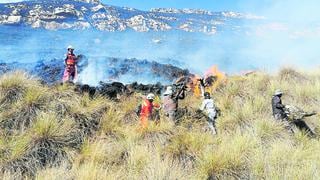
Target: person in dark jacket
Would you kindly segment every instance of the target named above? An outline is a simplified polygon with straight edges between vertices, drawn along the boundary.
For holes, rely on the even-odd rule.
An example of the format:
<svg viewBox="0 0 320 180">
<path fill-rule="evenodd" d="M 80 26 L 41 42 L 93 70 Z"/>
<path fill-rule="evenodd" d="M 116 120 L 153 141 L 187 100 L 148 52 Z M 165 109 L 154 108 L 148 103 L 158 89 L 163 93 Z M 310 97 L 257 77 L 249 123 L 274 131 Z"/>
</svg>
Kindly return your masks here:
<svg viewBox="0 0 320 180">
<path fill-rule="evenodd" d="M 278 121 L 281 121 L 284 125 L 288 132 L 293 133 L 293 124 L 290 122 L 289 121 L 287 116 L 285 112 L 285 105 L 282 104 L 282 102 L 281 98 L 283 94 L 284 93 L 280 90 L 276 90 L 272 98 L 272 106 L 273 114 L 274 118 Z"/>
<path fill-rule="evenodd" d="M 276 90 L 274 95 L 273 96 L 272 101 L 272 105 L 273 115 L 276 120 L 282 120 L 286 118 L 285 109 L 284 111 L 285 106 L 282 103 L 281 96 L 282 98 L 283 92 L 280 90 Z"/>
</svg>

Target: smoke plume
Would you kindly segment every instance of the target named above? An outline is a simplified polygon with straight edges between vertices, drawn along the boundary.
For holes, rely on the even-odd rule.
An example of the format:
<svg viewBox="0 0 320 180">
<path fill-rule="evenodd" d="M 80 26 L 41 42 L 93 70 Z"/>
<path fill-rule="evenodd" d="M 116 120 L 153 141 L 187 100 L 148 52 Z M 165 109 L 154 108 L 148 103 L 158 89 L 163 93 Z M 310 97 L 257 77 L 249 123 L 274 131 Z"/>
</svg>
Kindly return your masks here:
<svg viewBox="0 0 320 180">
<path fill-rule="evenodd" d="M 89 65 L 80 75 L 80 81 L 87 82 L 93 84 L 108 79 L 108 67 L 106 61 L 109 57 L 145 59 L 149 61 L 155 61 L 166 64 L 171 64 L 183 68 L 188 68 L 192 73 L 202 74 L 213 65 L 217 65 L 219 69 L 229 74 L 237 73 L 247 70 L 264 70 L 273 72 L 284 66 L 293 66 L 299 68 L 306 68 L 317 67 L 320 62 L 320 54 L 317 46 L 320 39 L 320 13 L 318 9 L 320 2 L 316 0 L 302 1 L 295 0 L 271 1 L 264 0 L 260 3 L 266 5 L 261 7 L 256 14 L 265 18 L 253 21 L 237 21 L 239 29 L 229 29 L 222 26 L 215 35 L 209 35 L 198 33 L 185 33 L 175 31 L 139 33 L 135 32 L 118 32 L 112 33 L 89 30 L 81 31 L 48 31 L 4 26 L 0 28 L 0 38 L 4 41 L 0 42 L 0 61 L 9 62 L 17 61 L 27 63 L 43 60 L 57 59 L 57 63 L 63 63 L 67 45 L 72 45 L 76 48 L 75 53 L 85 55 L 89 60 Z M 154 83 L 160 79 L 151 79 L 147 71 L 145 77 L 140 74 L 128 74 L 118 80 L 132 81 L 139 79 Z"/>
</svg>

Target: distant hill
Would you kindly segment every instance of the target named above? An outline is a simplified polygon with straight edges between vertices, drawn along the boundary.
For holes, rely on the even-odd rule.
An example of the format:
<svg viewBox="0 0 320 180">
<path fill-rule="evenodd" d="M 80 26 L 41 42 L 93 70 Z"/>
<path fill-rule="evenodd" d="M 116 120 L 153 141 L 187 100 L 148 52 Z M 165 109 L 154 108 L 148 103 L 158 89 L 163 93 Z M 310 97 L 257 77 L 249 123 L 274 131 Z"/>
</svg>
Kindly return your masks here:
<svg viewBox="0 0 320 180">
<path fill-rule="evenodd" d="M 67 29 L 95 29 L 103 31 L 112 31 L 110 32 L 132 30 L 140 32 L 157 31 L 167 31 L 174 30 L 190 32 L 202 32 L 208 34 L 214 34 L 225 29 L 236 31 L 241 30 L 240 22 L 245 21 L 260 20 L 261 17 L 233 12 L 212 12 L 204 10 L 186 9 L 162 8 L 155 8 L 148 11 L 143 11 L 132 8 L 111 6 L 100 3 L 99 0 L 35 0 L 16 3 L 8 3 L 0 4 L 0 24 L 4 25 L 27 26 L 34 28 L 42 28 L 50 30 Z"/>
</svg>

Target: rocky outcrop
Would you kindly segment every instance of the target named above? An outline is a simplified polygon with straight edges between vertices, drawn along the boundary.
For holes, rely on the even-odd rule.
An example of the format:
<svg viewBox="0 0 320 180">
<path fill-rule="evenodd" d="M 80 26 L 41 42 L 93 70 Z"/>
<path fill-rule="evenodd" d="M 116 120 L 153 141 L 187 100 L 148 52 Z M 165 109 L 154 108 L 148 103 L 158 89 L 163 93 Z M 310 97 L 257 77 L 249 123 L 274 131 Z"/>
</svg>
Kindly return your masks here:
<svg viewBox="0 0 320 180">
<path fill-rule="evenodd" d="M 100 2 L 100 0 L 76 0 L 76 1 L 90 3 L 95 4 L 99 4 Z"/>
<path fill-rule="evenodd" d="M 172 82 L 176 79 L 183 76 L 187 76 L 191 74 L 188 70 L 185 70 L 169 64 L 162 64 L 152 61 L 144 60 L 132 59 L 128 59 L 110 58 L 107 62 L 108 72 L 109 70 L 109 75 L 111 79 L 118 79 L 122 76 L 128 74 L 135 74 L 141 76 L 143 75 L 141 74 L 148 74 L 155 77 L 160 77 L 164 79 L 168 82 Z"/>
<path fill-rule="evenodd" d="M 189 8 L 183 9 L 167 8 L 153 8 L 149 11 L 157 13 L 170 13 L 175 14 L 179 13 L 184 14 L 190 14 L 207 15 L 214 15 L 214 13 L 213 12 L 199 9 L 187 9 Z"/>
<path fill-rule="evenodd" d="M 164 8 L 151 9 L 149 12 L 137 10 L 132 8 L 126 8 L 104 5 L 98 0 L 36 0 L 34 1 L 29 1 L 16 3 L 0 4 L 0 24 L 5 25 L 17 25 L 30 26 L 33 28 L 41 28 L 50 30 L 69 29 L 88 29 L 92 28 L 104 31 L 119 31 L 132 30 L 140 32 L 177 30 L 189 32 L 200 32 L 209 34 L 213 34 L 217 33 L 219 29 L 236 27 L 238 19 L 250 19 L 256 17 L 233 12 L 212 12 L 203 10 Z"/>
</svg>

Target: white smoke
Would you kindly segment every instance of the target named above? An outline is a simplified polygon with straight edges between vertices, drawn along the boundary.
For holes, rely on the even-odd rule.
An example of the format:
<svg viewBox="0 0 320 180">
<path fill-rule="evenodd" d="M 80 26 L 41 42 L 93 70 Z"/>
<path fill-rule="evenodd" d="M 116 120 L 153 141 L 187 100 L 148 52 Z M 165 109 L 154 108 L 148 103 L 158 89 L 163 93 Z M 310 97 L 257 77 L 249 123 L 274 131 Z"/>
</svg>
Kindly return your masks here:
<svg viewBox="0 0 320 180">
<path fill-rule="evenodd" d="M 248 46 L 244 54 L 246 56 L 255 61 L 258 66 L 273 70 L 277 70 L 280 66 L 292 66 L 304 68 L 309 68 L 317 66 L 320 64 L 320 54 L 317 45 L 320 39 L 320 12 L 318 9 L 320 6 L 320 1 L 316 0 L 301 1 L 297 0 L 286 0 L 278 1 L 274 0 L 272 1 L 268 1 L 268 6 L 264 7 L 260 10 L 261 15 L 265 16 L 268 20 L 264 23 L 259 24 L 251 27 L 251 31 L 247 33 L 248 38 L 245 42 Z"/>
<path fill-rule="evenodd" d="M 153 60 L 162 63 L 169 63 L 183 68 L 187 68 L 196 73 L 201 73 L 213 65 L 218 65 L 221 70 L 228 73 L 234 73 L 245 70 L 262 69 L 272 71 L 278 70 L 281 66 L 292 66 L 308 68 L 318 66 L 320 62 L 320 56 L 318 45 L 320 41 L 320 13 L 319 9 L 320 1 L 316 0 L 301 1 L 295 0 L 286 0 L 278 1 L 272 0 L 268 2 L 268 6 L 262 7 L 257 15 L 266 18 L 249 23 L 245 21 L 238 25 L 246 32 L 225 32 L 228 28 L 218 30 L 218 34 L 210 36 L 202 34 L 177 32 L 158 32 L 140 33 L 128 32 L 114 33 L 83 31 L 69 31 L 42 32 L 38 30 L 33 32 L 29 31 L 23 32 L 23 38 L 13 38 L 10 33 L 0 35 L 3 40 L 0 44 L 0 60 L 9 61 L 31 62 L 56 58 L 63 62 L 62 58 L 66 52 L 65 46 L 72 44 L 76 49 L 75 54 L 85 54 L 89 59 L 89 66 L 78 76 L 81 82 L 94 85 L 103 80 L 108 80 L 108 66 L 104 61 L 106 57 L 131 58 Z M 124 81 L 143 80 L 154 83 L 159 80 L 147 74 L 129 74 L 119 79 Z"/>
<path fill-rule="evenodd" d="M 91 85 L 96 86 L 98 85 L 100 81 L 104 81 L 108 80 L 108 77 L 106 72 L 108 68 L 106 65 L 106 63 L 104 63 L 92 57 L 91 56 L 88 60 L 88 66 L 78 75 L 78 79 L 77 82 L 79 82 L 83 84 L 87 84 Z"/>
</svg>

